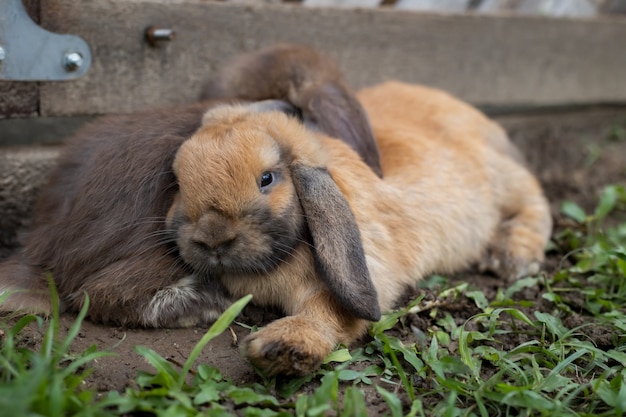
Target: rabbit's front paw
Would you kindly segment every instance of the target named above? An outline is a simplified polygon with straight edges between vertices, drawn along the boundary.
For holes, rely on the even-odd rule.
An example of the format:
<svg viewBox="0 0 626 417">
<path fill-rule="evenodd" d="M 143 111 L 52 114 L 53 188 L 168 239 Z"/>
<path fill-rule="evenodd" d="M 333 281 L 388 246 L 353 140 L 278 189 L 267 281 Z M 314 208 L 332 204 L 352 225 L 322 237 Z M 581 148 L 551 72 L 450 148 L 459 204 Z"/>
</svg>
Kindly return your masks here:
<svg viewBox="0 0 626 417">
<path fill-rule="evenodd" d="M 278 374 L 293 375 L 305 375 L 314 371 L 320 366 L 323 360 L 330 352 L 336 343 L 332 336 L 333 332 L 323 324 L 304 317 L 292 316 L 283 318 L 271 323 L 262 329 L 246 338 L 242 347 L 242 351 L 252 364 L 269 376 Z"/>
</svg>

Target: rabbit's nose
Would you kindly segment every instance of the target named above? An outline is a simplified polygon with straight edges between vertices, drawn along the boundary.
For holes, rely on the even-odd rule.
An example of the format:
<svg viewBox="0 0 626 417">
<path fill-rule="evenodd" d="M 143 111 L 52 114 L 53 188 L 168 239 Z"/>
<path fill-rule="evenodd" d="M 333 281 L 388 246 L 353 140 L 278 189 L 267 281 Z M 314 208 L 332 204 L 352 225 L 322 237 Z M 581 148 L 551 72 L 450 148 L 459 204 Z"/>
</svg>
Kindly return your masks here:
<svg viewBox="0 0 626 417">
<path fill-rule="evenodd" d="M 217 213 L 211 213 L 203 216 L 198 223 L 191 239 L 194 244 L 206 250 L 213 250 L 229 246 L 235 240 L 237 236 L 231 221 L 224 216 Z"/>
<path fill-rule="evenodd" d="M 224 249 L 228 247 L 235 241 L 235 237 L 217 236 L 215 238 L 209 239 L 198 239 L 196 238 L 192 239 L 192 243 L 197 247 L 203 250 L 208 251 L 214 251 L 218 249 Z"/>
</svg>

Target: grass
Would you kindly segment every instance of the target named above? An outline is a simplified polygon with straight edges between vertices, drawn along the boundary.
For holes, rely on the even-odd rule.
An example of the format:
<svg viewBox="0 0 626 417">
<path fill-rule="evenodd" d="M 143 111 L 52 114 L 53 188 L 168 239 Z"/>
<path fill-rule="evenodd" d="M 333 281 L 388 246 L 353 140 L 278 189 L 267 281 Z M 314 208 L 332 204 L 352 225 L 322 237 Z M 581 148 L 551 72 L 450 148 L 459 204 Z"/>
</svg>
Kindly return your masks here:
<svg viewBox="0 0 626 417">
<path fill-rule="evenodd" d="M 90 372 L 88 367 L 89 363 L 101 357 L 110 355 L 110 352 L 100 351 L 94 346 L 77 355 L 69 353 L 71 344 L 78 334 L 89 305 L 88 300 L 65 338 L 60 339 L 58 304 L 53 307 L 53 314 L 47 324 L 41 317 L 33 315 L 24 316 L 11 326 L 4 325 L 2 333 L 2 346 L 0 350 L 0 415 L 15 416 L 93 416 L 106 415 L 96 400 L 96 392 L 81 389 L 81 385 Z M 18 342 L 20 333 L 25 327 L 34 322 L 41 329 L 43 336 L 40 350 L 36 352 L 20 346 Z M 55 290 L 51 285 L 53 295 Z"/>
<path fill-rule="evenodd" d="M 76 355 L 70 348 L 87 310 L 83 310 L 66 336 L 60 337 L 58 310 L 47 320 L 32 315 L 4 321 L 0 362 L 0 415 L 15 416 L 233 416 L 363 416 L 381 413 L 390 416 L 609 416 L 626 414 L 626 223 L 606 224 L 610 213 L 623 213 L 626 208 L 626 190 L 619 186 L 606 187 L 593 213 L 587 213 L 573 202 L 563 202 L 562 211 L 567 224 L 554 236 L 549 257 L 557 264 L 549 274 L 525 278 L 506 288 L 500 288 L 492 294 L 474 287 L 472 283 L 435 276 L 421 283 L 421 295 L 396 312 L 388 314 L 371 327 L 369 342 L 354 350 L 339 346 L 316 374 L 297 379 L 266 378 L 259 374 L 259 383 L 239 386 L 223 376 L 219 370 L 196 362 L 201 350 L 211 339 L 228 327 L 250 298 L 239 300 L 209 329 L 182 366 L 176 366 L 146 346 L 135 348 L 155 369 L 150 373 L 138 373 L 135 386 L 122 392 L 96 392 L 83 383 L 95 359 L 113 353 L 92 347 Z M 24 347 L 20 337 L 25 326 L 38 326 L 44 338 L 38 351 Z M 464 314 L 452 307 L 464 306 Z"/>
</svg>

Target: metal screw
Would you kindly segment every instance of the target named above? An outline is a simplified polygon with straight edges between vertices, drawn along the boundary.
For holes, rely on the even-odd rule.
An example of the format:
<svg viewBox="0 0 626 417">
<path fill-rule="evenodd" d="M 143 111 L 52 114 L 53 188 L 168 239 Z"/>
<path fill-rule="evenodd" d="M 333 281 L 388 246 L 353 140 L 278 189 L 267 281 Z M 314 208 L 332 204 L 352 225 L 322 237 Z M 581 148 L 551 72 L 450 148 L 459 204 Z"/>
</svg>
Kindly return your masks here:
<svg viewBox="0 0 626 417">
<path fill-rule="evenodd" d="M 0 61 L 3 61 L 6 57 L 6 53 L 5 49 L 1 46 L 0 47 Z"/>
<path fill-rule="evenodd" d="M 78 70 L 83 65 L 84 61 L 83 57 L 80 53 L 76 52 L 70 52 L 65 55 L 64 60 L 64 66 L 67 72 L 72 72 Z"/>
<path fill-rule="evenodd" d="M 152 46 L 156 46 L 158 42 L 163 41 L 172 41 L 175 37 L 175 33 L 172 29 L 166 28 L 160 28 L 153 26 L 151 26 L 146 29 L 145 34 L 146 39 Z"/>
</svg>

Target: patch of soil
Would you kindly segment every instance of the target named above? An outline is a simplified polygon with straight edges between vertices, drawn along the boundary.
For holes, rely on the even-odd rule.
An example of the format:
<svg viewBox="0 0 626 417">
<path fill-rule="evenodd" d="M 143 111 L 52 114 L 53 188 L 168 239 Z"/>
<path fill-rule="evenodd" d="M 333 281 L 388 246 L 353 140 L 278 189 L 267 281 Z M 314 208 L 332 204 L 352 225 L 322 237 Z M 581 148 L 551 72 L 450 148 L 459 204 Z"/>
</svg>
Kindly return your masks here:
<svg viewBox="0 0 626 417">
<path fill-rule="evenodd" d="M 112 328 L 91 323 L 84 323 L 81 333 L 74 346 L 78 352 L 95 343 L 100 348 L 111 348 L 116 356 L 99 359 L 93 374 L 89 377 L 88 382 L 105 391 L 122 389 L 133 380 L 139 370 L 152 370 L 150 365 L 145 362 L 141 356 L 136 353 L 134 347 L 138 345 L 149 347 L 175 364 L 183 364 L 190 352 L 209 328 L 169 329 L 132 329 Z M 244 384 L 250 382 L 260 382 L 254 370 L 239 353 L 238 343 L 251 331 L 234 323 L 231 328 L 207 344 L 197 363 L 204 363 L 217 368 L 227 377 L 237 384 Z M 261 308 L 250 306 L 239 319 L 241 323 L 262 325 L 272 320 Z M 70 327 L 73 316 L 63 316 L 62 325 Z"/>
<path fill-rule="evenodd" d="M 533 146 L 524 145 L 531 168 L 537 172 L 553 202 L 555 214 L 562 199 L 574 199 L 587 208 L 594 206 L 601 185 L 612 183 L 626 183 L 626 138 L 611 136 L 616 126 L 626 126 L 626 113 L 621 112 L 608 119 L 592 114 L 586 117 L 568 115 L 557 117 L 547 115 L 502 117 L 502 121 L 518 144 L 531 141 Z M 93 365 L 94 371 L 86 382 L 101 391 L 122 390 L 132 382 L 139 370 L 151 370 L 151 366 L 135 351 L 134 346 L 141 345 L 148 347 L 175 363 L 183 363 L 207 329 L 203 328 L 155 330 L 113 328 L 85 322 L 73 348 L 77 353 L 94 344 L 100 349 L 110 349 L 116 356 L 99 359 Z M 238 342 L 250 332 L 247 328 L 233 323 L 230 329 L 212 341 L 203 351 L 198 362 L 217 367 L 228 378 L 239 384 L 262 381 L 253 369 L 239 353 Z M 460 277 L 492 299 L 502 285 L 501 281 L 491 276 L 469 273 Z M 248 306 L 239 321 L 248 325 L 262 325 L 278 317 L 278 313 Z M 460 324 L 479 311 L 471 301 L 442 307 L 439 314 L 448 313 Z M 436 323 L 427 313 L 410 316 L 405 330 L 398 329 L 410 338 L 410 325 L 425 330 Z M 581 329 L 599 346 L 610 346 L 610 335 L 600 327 L 587 326 Z M 366 387 L 364 391 L 370 412 L 374 415 L 386 407 L 375 389 Z M 529 288 L 521 294 L 525 299 L 536 300 L 541 309 L 550 313 L 551 305 L 540 297 L 540 288 Z M 35 347 L 41 339 L 37 331 L 31 329 L 23 342 Z M 71 316 L 62 316 L 61 327 L 67 331 L 75 318 Z M 582 315 L 573 315 L 567 325 L 583 324 L 585 320 Z M 553 270 L 562 259 L 554 257 L 548 260 L 547 271 Z M 406 302 L 418 294 L 417 289 L 407 292 Z M 518 345 L 522 340 L 511 340 L 512 344 Z M 557 161 L 567 159 L 563 164 Z"/>
</svg>

